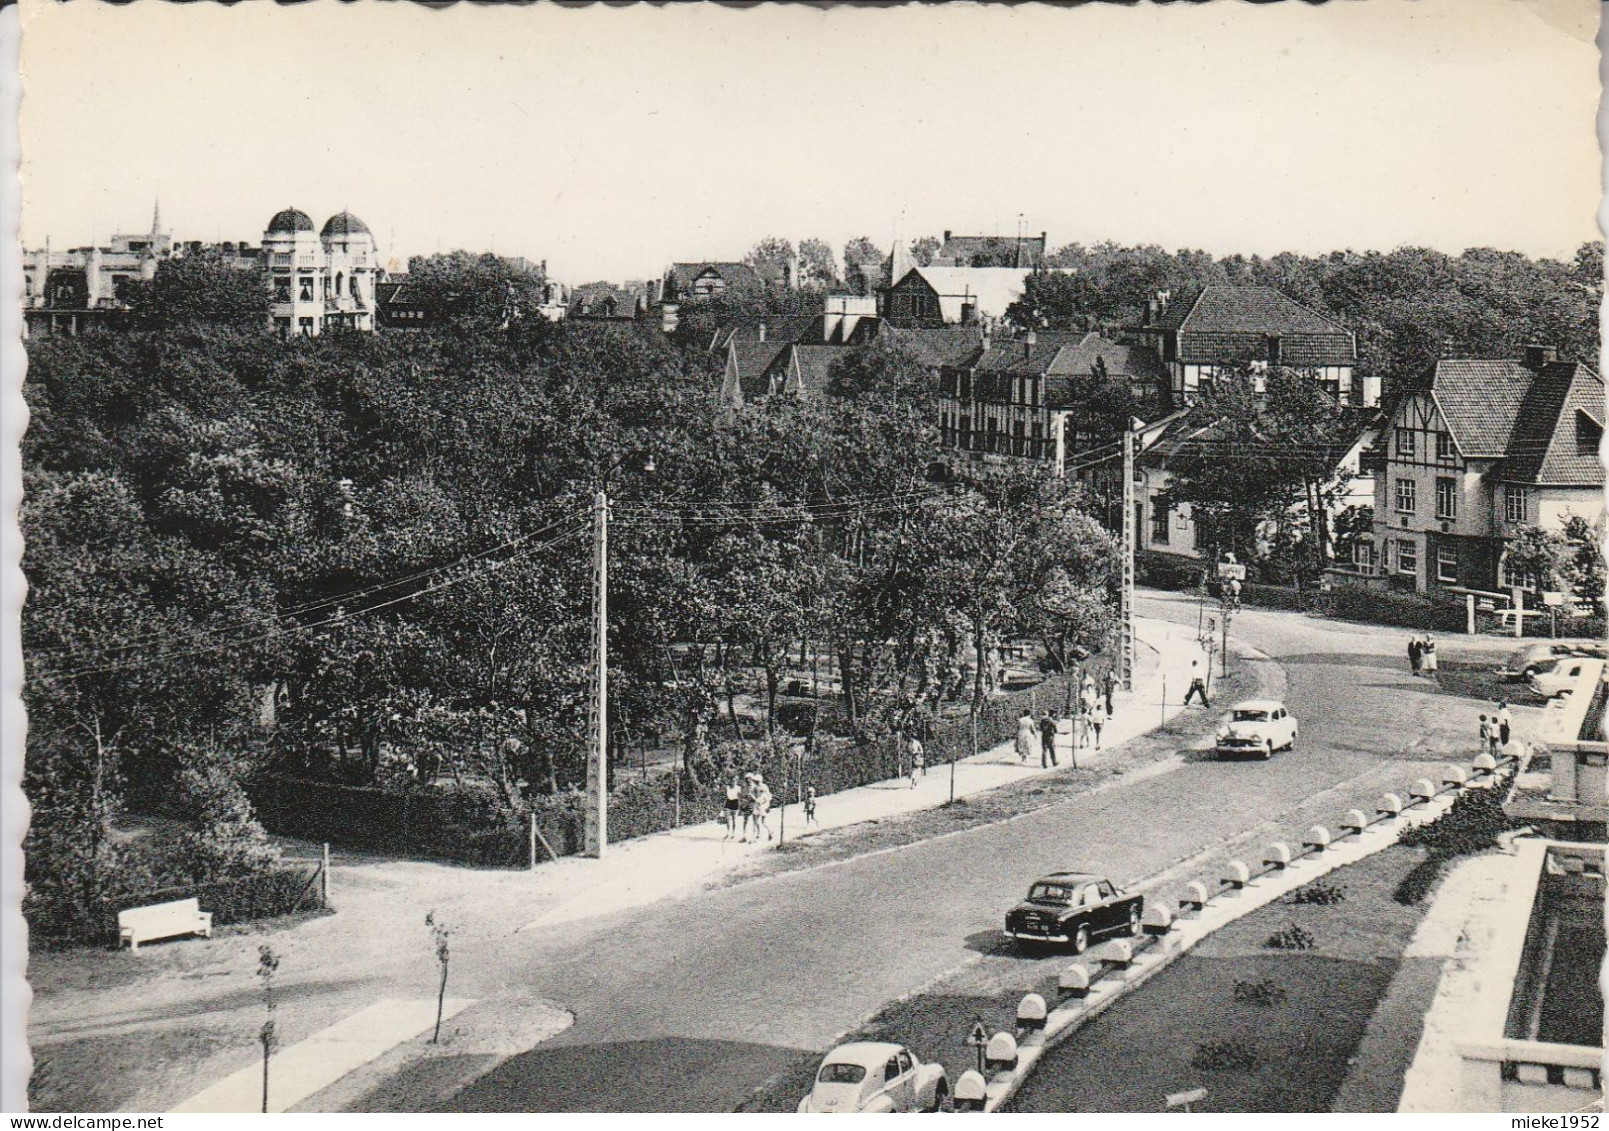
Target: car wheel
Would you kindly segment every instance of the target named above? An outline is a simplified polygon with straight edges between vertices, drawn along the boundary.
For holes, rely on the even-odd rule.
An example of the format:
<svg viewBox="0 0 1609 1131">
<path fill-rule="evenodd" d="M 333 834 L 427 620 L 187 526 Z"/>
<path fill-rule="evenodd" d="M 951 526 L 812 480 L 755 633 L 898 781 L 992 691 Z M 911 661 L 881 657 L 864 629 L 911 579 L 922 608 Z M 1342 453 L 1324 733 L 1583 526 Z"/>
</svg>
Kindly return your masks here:
<svg viewBox="0 0 1609 1131">
<path fill-rule="evenodd" d="M 1082 955 L 1088 948 L 1090 936 L 1088 925 L 1081 924 L 1075 932 L 1072 943 L 1073 953 Z"/>
<path fill-rule="evenodd" d="M 947 1082 L 941 1079 L 936 1085 L 934 1092 L 934 1102 L 928 1110 L 933 1113 L 942 1112 L 949 1095 L 949 1090 Z"/>
<path fill-rule="evenodd" d="M 1130 907 L 1127 933 L 1132 937 L 1138 937 L 1141 933 L 1141 913 L 1137 904 Z"/>
<path fill-rule="evenodd" d="M 1292 734 L 1289 742 L 1286 748 L 1288 750 L 1294 750 L 1299 734 L 1297 729 L 1293 728 Z"/>
</svg>

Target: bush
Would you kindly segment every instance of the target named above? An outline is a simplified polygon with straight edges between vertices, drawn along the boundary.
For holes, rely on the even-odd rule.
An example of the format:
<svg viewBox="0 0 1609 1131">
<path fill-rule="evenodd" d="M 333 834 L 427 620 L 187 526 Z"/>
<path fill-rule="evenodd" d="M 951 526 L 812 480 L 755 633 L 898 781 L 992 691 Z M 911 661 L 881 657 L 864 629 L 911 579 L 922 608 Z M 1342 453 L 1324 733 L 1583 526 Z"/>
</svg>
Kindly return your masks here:
<svg viewBox="0 0 1609 1131">
<path fill-rule="evenodd" d="M 1461 632 L 1465 626 L 1465 610 L 1462 605 L 1445 604 L 1414 595 L 1391 593 L 1359 586 L 1339 585 L 1329 590 L 1312 595 L 1310 610 L 1326 617 L 1428 631 Z"/>
<path fill-rule="evenodd" d="M 1432 856 L 1444 859 L 1483 851 L 1495 846 L 1498 835 L 1515 826 L 1504 811 L 1502 803 L 1515 772 L 1512 768 L 1492 787 L 1468 789 L 1459 794 L 1447 810 L 1432 821 L 1404 830 L 1398 842 L 1404 846 L 1428 848 Z"/>
<path fill-rule="evenodd" d="M 1191 1063 L 1196 1069 L 1223 1071 L 1248 1071 L 1254 1068 L 1257 1062 L 1255 1054 L 1239 1042 L 1232 1040 L 1209 1041 L 1199 1046 L 1192 1057 Z"/>
<path fill-rule="evenodd" d="M 1346 890 L 1344 886 L 1319 880 L 1308 884 L 1292 893 L 1290 902 L 1301 905 L 1332 905 L 1344 902 L 1346 898 Z"/>
<path fill-rule="evenodd" d="M 1264 943 L 1266 948 L 1285 950 L 1309 950 L 1314 948 L 1316 941 L 1313 934 L 1298 924 L 1293 924 L 1269 936 Z"/>
<path fill-rule="evenodd" d="M 1437 856 L 1432 856 L 1415 865 L 1402 879 L 1393 892 L 1393 899 L 1400 904 L 1411 906 L 1421 903 L 1434 887 L 1440 875 L 1443 866 L 1444 858 Z"/>
<path fill-rule="evenodd" d="M 1234 984 L 1233 995 L 1235 1000 L 1265 1006 L 1280 1004 L 1286 1001 L 1287 993 L 1283 988 L 1271 980 L 1256 982 L 1237 979 Z"/>
</svg>

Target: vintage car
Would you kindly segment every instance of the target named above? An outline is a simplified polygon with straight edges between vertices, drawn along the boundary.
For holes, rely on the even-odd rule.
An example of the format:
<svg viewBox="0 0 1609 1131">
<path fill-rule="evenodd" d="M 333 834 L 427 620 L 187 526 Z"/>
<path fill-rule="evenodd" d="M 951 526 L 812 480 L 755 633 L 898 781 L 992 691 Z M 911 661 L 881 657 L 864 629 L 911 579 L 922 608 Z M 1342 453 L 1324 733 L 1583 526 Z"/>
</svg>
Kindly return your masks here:
<svg viewBox="0 0 1609 1131">
<path fill-rule="evenodd" d="M 1259 699 L 1244 701 L 1233 706 L 1217 734 L 1215 748 L 1220 757 L 1249 755 L 1267 759 L 1278 749 L 1293 749 L 1299 733 L 1297 721 L 1280 701 Z"/>
<path fill-rule="evenodd" d="M 1544 642 L 1527 645 L 1510 654 L 1494 673 L 1510 681 L 1527 681 L 1534 675 L 1542 671 L 1551 670 L 1560 658 L 1573 657 L 1603 659 L 1608 655 L 1602 645 L 1586 643 L 1570 643 Z"/>
<path fill-rule="evenodd" d="M 802 1099 L 797 1110 L 801 1113 L 892 1113 L 940 1111 L 950 1093 L 948 1077 L 943 1065 L 922 1063 L 903 1046 L 882 1042 L 855 1042 L 838 1046 L 825 1056 L 819 1068 L 811 1092 Z"/>
<path fill-rule="evenodd" d="M 1578 686 L 1590 687 L 1601 677 L 1605 664 L 1603 660 L 1571 656 L 1564 656 L 1544 665 L 1530 675 L 1527 681 L 1529 688 L 1546 700 L 1569 694 Z"/>
<path fill-rule="evenodd" d="M 1126 894 L 1107 879 L 1087 872 L 1069 871 L 1047 875 L 1034 882 L 1024 900 L 1007 913 L 1004 929 L 1008 935 L 1024 944 L 1070 944 L 1074 953 L 1083 953 L 1094 939 L 1108 935 L 1121 934 L 1134 936 L 1140 934 L 1143 909 L 1143 896 Z"/>
</svg>

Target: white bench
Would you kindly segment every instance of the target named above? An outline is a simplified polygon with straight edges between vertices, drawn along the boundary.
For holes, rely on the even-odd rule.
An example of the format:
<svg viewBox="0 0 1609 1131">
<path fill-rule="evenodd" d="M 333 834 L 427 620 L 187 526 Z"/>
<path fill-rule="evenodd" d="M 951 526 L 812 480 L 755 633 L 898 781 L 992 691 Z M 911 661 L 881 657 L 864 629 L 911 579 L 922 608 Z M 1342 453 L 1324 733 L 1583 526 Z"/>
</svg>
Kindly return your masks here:
<svg viewBox="0 0 1609 1131">
<path fill-rule="evenodd" d="M 212 937 L 212 915 L 199 910 L 199 900 L 192 898 L 118 912 L 118 921 L 120 945 L 125 941 L 129 944 L 131 951 L 138 951 L 139 942 L 191 934 Z"/>
</svg>

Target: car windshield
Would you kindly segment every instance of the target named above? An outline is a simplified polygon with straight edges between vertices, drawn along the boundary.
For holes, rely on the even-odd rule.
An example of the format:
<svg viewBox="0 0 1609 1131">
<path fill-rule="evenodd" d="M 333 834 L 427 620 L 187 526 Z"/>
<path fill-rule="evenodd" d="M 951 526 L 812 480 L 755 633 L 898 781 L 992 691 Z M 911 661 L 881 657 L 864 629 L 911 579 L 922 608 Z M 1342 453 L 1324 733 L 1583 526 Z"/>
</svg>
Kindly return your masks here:
<svg viewBox="0 0 1609 1131">
<path fill-rule="evenodd" d="M 1029 899 L 1033 901 L 1066 904 L 1071 902 L 1074 890 L 1072 886 L 1063 884 L 1042 882 L 1034 884 L 1029 894 Z"/>
<path fill-rule="evenodd" d="M 856 1085 L 864 1080 L 867 1070 L 863 1065 L 832 1062 L 823 1065 L 818 1075 L 818 1083 Z"/>
<path fill-rule="evenodd" d="M 1269 712 L 1261 709 L 1238 709 L 1233 712 L 1233 721 L 1240 722 L 1260 722 L 1269 720 Z"/>
</svg>

